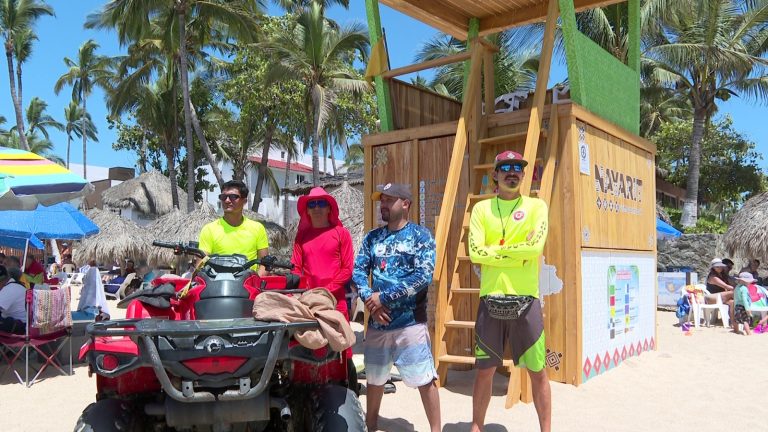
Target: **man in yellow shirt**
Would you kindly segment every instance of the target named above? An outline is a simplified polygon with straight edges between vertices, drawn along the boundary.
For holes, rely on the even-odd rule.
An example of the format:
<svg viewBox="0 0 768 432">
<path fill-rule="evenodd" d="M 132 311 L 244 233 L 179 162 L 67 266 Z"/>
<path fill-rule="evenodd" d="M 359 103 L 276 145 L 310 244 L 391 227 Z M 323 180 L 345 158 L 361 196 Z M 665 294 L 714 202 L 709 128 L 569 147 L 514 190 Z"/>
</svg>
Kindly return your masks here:
<svg viewBox="0 0 768 432">
<path fill-rule="evenodd" d="M 243 214 L 243 209 L 247 201 L 248 193 L 248 187 L 242 182 L 233 180 L 223 183 L 219 197 L 224 211 L 223 217 L 204 226 L 199 236 L 199 248 L 210 255 L 243 254 L 249 260 L 266 256 L 268 252 L 268 238 L 264 226 L 259 222 L 246 218 Z M 267 273 L 264 267 L 260 265 L 258 274 L 262 276 Z"/>
<path fill-rule="evenodd" d="M 478 369 L 473 390 L 473 417 L 471 432 L 483 431 L 485 415 L 490 401 L 493 376 L 496 368 L 502 366 L 505 345 L 509 345 L 515 365 L 527 369 L 532 382 L 533 398 L 542 432 L 549 432 L 551 421 L 551 390 L 545 367 L 546 352 L 542 311 L 539 299 L 539 264 L 548 232 L 548 210 L 545 201 L 521 195 L 520 188 L 527 163 L 520 154 L 512 151 L 505 151 L 496 156 L 493 178 L 498 188 L 496 197 L 478 202 L 473 208 L 470 219 L 469 254 L 473 263 L 481 265 L 480 299 L 475 329 L 476 335 L 475 357 Z"/>
</svg>

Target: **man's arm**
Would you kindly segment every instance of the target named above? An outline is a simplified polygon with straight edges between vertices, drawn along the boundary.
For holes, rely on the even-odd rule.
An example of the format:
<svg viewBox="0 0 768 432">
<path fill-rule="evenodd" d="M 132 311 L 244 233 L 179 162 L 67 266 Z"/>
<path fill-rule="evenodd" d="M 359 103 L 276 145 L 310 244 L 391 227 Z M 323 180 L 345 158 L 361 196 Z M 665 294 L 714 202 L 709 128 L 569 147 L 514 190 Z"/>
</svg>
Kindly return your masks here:
<svg viewBox="0 0 768 432">
<path fill-rule="evenodd" d="M 509 258 L 499 254 L 500 245 L 485 245 L 486 231 L 484 224 L 484 216 L 482 213 L 482 208 L 476 205 L 473 209 L 470 218 L 469 244 L 468 248 L 470 258 L 473 263 L 478 264 L 500 267 L 508 267 L 514 265 L 519 265 L 522 261 L 518 258 Z"/>
<path fill-rule="evenodd" d="M 360 250 L 355 261 L 352 276 L 352 280 L 358 291 L 358 294 L 364 302 L 369 298 L 370 298 L 373 293 L 368 283 L 368 279 L 370 274 L 372 257 L 371 258 L 370 242 L 369 238 L 370 234 L 369 232 L 365 237 L 361 245 Z"/>
<path fill-rule="evenodd" d="M 542 202 L 540 206 L 537 206 L 530 216 L 534 224 L 534 228 L 523 242 L 507 244 L 499 248 L 498 253 L 506 258 L 511 258 L 521 260 L 525 260 L 536 259 L 542 254 L 546 241 L 548 233 L 548 211 L 546 205 Z"/>
<path fill-rule="evenodd" d="M 341 266 L 336 273 L 331 283 L 333 288 L 340 288 L 343 292 L 352 275 L 354 266 L 354 253 L 351 235 L 346 228 L 337 227 L 337 232 L 339 236 L 339 249 Z"/>
<path fill-rule="evenodd" d="M 265 266 L 261 265 L 260 264 L 258 271 L 259 277 L 263 277 L 268 275 L 268 273 Z M 258 258 L 260 259 L 268 255 L 268 248 L 263 248 L 265 249 L 259 249 L 257 253 Z"/>
<path fill-rule="evenodd" d="M 383 284 L 380 299 L 381 303 L 386 307 L 390 308 L 410 297 L 414 296 L 428 287 L 432 280 L 434 271 L 436 250 L 435 241 L 429 233 L 419 230 L 420 234 L 417 239 L 417 247 L 414 257 L 413 271 L 405 277 L 392 284 Z"/>
</svg>

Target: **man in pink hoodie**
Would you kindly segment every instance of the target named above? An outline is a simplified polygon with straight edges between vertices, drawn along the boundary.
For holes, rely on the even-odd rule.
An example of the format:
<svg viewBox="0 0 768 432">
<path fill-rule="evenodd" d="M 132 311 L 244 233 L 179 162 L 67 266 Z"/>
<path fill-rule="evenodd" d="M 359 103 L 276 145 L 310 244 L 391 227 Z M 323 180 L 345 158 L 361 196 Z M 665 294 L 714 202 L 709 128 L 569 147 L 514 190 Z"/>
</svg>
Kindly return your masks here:
<svg viewBox="0 0 768 432">
<path fill-rule="evenodd" d="M 293 272 L 301 277 L 305 277 L 310 288 L 323 287 L 329 290 L 337 300 L 337 309 L 348 318 L 346 298 L 346 288 L 351 278 L 354 264 L 354 253 L 351 235 L 338 218 L 339 213 L 337 201 L 321 187 L 315 187 L 306 195 L 299 198 L 297 205 L 300 219 L 291 260 L 295 267 Z"/>
</svg>

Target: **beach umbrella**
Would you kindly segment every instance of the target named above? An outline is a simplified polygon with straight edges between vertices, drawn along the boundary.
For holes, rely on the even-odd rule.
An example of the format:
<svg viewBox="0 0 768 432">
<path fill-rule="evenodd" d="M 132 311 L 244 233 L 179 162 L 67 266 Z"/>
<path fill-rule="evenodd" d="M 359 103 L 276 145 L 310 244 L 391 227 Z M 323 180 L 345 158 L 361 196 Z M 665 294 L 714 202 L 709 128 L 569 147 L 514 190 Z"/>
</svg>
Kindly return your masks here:
<svg viewBox="0 0 768 432">
<path fill-rule="evenodd" d="M 152 237 L 162 241 L 176 243 L 181 242 L 198 241 L 200 232 L 203 226 L 221 217 L 212 206 L 207 203 L 189 213 L 176 210 L 161 217 L 147 227 Z M 261 222 L 265 227 L 269 241 L 271 253 L 286 247 L 289 243 L 287 232 L 283 227 L 276 223 L 267 220 L 261 215 L 247 210 L 243 213 L 248 218 Z M 176 260 L 172 250 L 163 248 L 151 248 L 149 255 L 149 261 L 153 264 L 170 264 Z"/>
<path fill-rule="evenodd" d="M 57 239 L 78 240 L 91 235 L 97 234 L 99 230 L 98 226 L 70 204 L 65 202 L 47 207 L 39 204 L 35 210 L 28 211 L 20 210 L 8 210 L 0 211 L 0 235 L 5 235 L 14 232 L 19 232 L 29 235 L 33 235 L 39 239 Z"/>
<path fill-rule="evenodd" d="M 74 199 L 91 192 L 93 188 L 86 180 L 63 167 L 48 160 L 36 154 L 22 150 L 0 147 L 0 210 L 34 210 L 39 204 L 50 205 Z"/>
<path fill-rule="evenodd" d="M 727 231 L 722 237 L 723 244 L 731 257 L 739 256 L 765 260 L 768 256 L 768 220 L 768 193 L 762 193 L 747 200 L 739 211 L 733 217 Z"/>
<path fill-rule="evenodd" d="M 44 245 L 42 241 L 32 234 L 17 232 L 19 233 L 10 233 L 0 234 L 0 246 L 8 247 L 24 251 L 30 246 L 39 249 L 43 249 Z"/>
<path fill-rule="evenodd" d="M 172 199 L 170 179 L 158 171 L 149 171 L 131 179 L 109 188 L 102 192 L 102 202 L 108 206 L 118 208 L 132 208 L 146 215 L 164 216 L 174 210 Z M 177 186 L 180 204 L 186 202 L 187 196 L 182 189 Z"/>
<path fill-rule="evenodd" d="M 149 234 L 148 230 L 141 228 L 133 222 L 123 218 L 118 214 L 106 210 L 92 209 L 85 213 L 99 228 L 99 234 L 85 238 L 73 251 L 73 258 L 76 262 L 84 263 L 91 259 L 104 263 L 110 263 L 127 259 L 141 260 L 147 258 L 151 243 L 153 239 Z"/>
<path fill-rule="evenodd" d="M 664 240 L 664 239 L 677 238 L 681 236 L 682 232 L 678 230 L 671 225 L 665 222 L 661 219 L 657 218 L 656 224 L 657 238 Z"/>
</svg>

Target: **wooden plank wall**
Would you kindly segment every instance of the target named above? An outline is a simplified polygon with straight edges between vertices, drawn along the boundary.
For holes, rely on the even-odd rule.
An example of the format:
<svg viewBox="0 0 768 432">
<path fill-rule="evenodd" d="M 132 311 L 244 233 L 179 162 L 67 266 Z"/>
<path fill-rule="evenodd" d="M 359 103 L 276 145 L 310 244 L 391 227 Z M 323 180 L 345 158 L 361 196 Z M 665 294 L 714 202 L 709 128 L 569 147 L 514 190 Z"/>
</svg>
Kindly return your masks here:
<svg viewBox="0 0 768 432">
<path fill-rule="evenodd" d="M 461 102 L 445 97 L 433 92 L 404 82 L 393 78 L 390 82 L 390 91 L 392 99 L 394 124 L 397 130 L 429 125 L 458 120 L 461 112 Z"/>
<path fill-rule="evenodd" d="M 435 128 L 423 128 L 408 140 L 400 140 L 406 136 L 398 132 L 390 134 L 397 142 L 389 143 L 378 141 L 373 142 L 367 137 L 363 140 L 366 153 L 371 158 L 370 185 L 365 186 L 375 192 L 375 187 L 389 182 L 411 184 L 414 201 L 408 216 L 412 222 L 426 226 L 434 234 L 436 217 L 439 213 L 446 182 L 445 173 L 449 164 L 455 135 L 444 135 L 447 128 L 443 125 Z M 455 211 L 463 212 L 468 192 L 468 179 L 466 165 L 462 175 Z M 369 202 L 371 210 L 365 222 L 366 230 L 383 225 L 380 215 L 378 202 Z M 436 302 L 436 287 L 430 287 L 428 313 L 430 331 L 434 330 L 434 310 Z M 453 221 L 451 236 L 461 235 L 461 217 Z M 449 251 L 449 262 L 454 261 L 455 251 Z M 429 129 L 433 129 L 438 136 L 430 137 Z"/>
<path fill-rule="evenodd" d="M 552 380 L 577 385 L 581 383 L 581 356 L 582 338 L 590 335 L 582 335 L 581 289 L 581 248 L 585 247 L 582 234 L 583 226 L 590 226 L 590 249 L 598 244 L 626 250 L 654 250 L 655 243 L 649 246 L 647 234 L 655 229 L 653 219 L 630 222 L 607 222 L 588 206 L 596 199 L 594 171 L 590 176 L 579 173 L 579 153 L 580 125 L 589 144 L 593 172 L 595 160 L 601 160 L 615 168 L 643 180 L 642 206 L 655 206 L 653 157 L 656 149 L 652 144 L 604 121 L 576 105 L 567 103 L 558 106 L 559 135 L 556 166 L 550 209 L 550 226 L 548 240 L 544 250 L 545 264 L 556 266 L 558 278 L 564 283 L 561 292 L 544 297 L 544 319 L 549 355 L 548 372 Z M 414 223 L 422 221 L 433 231 L 445 185 L 445 176 L 452 148 L 457 123 L 451 122 L 364 137 L 366 161 L 366 190 L 368 196 L 378 184 L 389 182 L 411 183 L 415 203 L 409 216 Z M 528 109 L 509 113 L 491 114 L 488 119 L 488 137 L 498 136 L 527 130 Z M 468 169 L 464 170 L 454 211 L 464 212 L 468 191 Z M 381 218 L 376 203 L 366 202 L 366 229 L 378 226 Z M 498 151 L 509 149 L 521 152 L 525 143 L 522 139 L 497 147 Z M 430 289 L 430 329 L 433 325 L 435 289 Z M 464 235 L 459 217 L 451 230 L 451 236 Z M 461 337 L 471 345 L 472 335 L 468 329 Z M 623 225 L 636 226 L 641 234 L 636 236 Z M 544 123 L 549 124 L 550 108 L 544 108 Z M 546 146 L 546 139 L 542 138 L 539 143 L 541 156 Z M 468 313 L 475 314 L 477 305 L 473 302 L 471 309 Z M 462 283 L 468 283 L 469 275 L 462 275 Z M 454 256 L 449 256 L 449 263 L 454 263 Z M 491 185 L 483 192 L 491 192 Z"/>
</svg>

